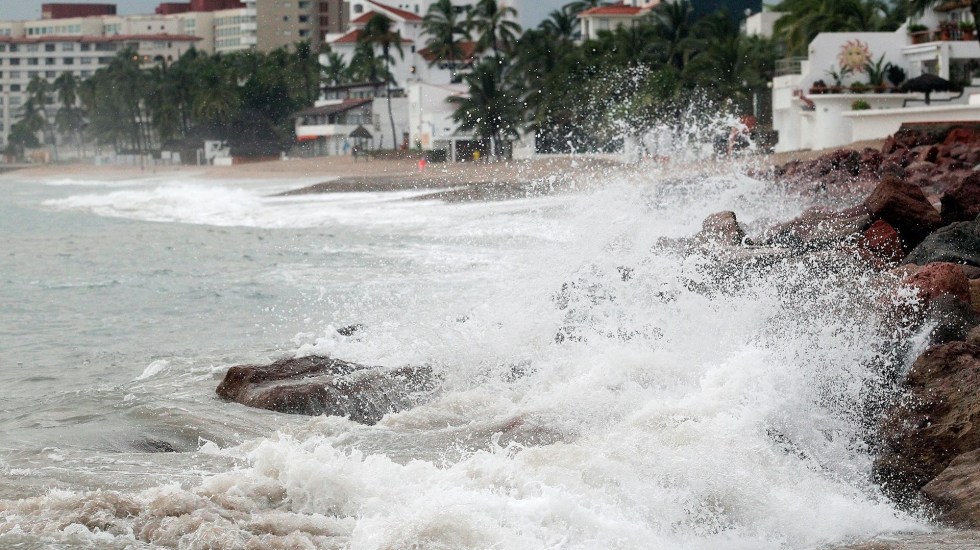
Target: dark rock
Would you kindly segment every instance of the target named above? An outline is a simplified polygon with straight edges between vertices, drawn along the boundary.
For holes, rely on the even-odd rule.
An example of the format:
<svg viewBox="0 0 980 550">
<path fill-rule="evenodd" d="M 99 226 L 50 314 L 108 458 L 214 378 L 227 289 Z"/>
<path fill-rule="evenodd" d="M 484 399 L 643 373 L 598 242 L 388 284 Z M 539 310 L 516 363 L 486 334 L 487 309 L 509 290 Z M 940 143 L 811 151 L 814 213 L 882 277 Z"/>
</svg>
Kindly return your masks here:
<svg viewBox="0 0 980 550">
<path fill-rule="evenodd" d="M 365 328 L 364 325 L 358 323 L 345 326 L 337 329 L 337 333 L 343 336 L 351 336 L 358 332 L 362 331 Z"/>
<path fill-rule="evenodd" d="M 980 422 L 980 348 L 963 342 L 953 342 L 931 347 L 916 360 L 905 379 L 907 393 L 884 414 L 880 431 L 882 446 L 874 465 L 874 477 L 891 494 L 896 497 L 907 496 L 918 490 L 944 470 L 957 455 L 980 448 L 980 430 L 971 429 Z"/>
<path fill-rule="evenodd" d="M 941 213 L 943 222 L 947 224 L 956 222 L 974 220 L 980 212 L 980 172 L 969 172 L 943 194 L 941 200 Z"/>
<path fill-rule="evenodd" d="M 939 157 L 940 148 L 935 145 L 924 145 L 913 148 L 912 150 L 916 155 L 918 162 L 935 163 Z"/>
<path fill-rule="evenodd" d="M 292 414 L 343 416 L 364 424 L 375 424 L 386 414 L 413 407 L 435 388 L 434 375 L 428 367 L 411 367 L 391 368 L 366 366 L 326 357 L 313 356 L 280 360 L 264 366 L 248 365 L 231 367 L 216 391 L 219 396 L 248 406 Z"/>
<path fill-rule="evenodd" d="M 940 262 L 961 263 L 980 267 L 980 221 L 953 223 L 935 231 L 911 251 L 909 255 L 903 260 L 903 264 L 913 264 L 923 265 L 934 262 Z"/>
<path fill-rule="evenodd" d="M 887 160 L 882 162 L 877 172 L 878 178 L 890 175 L 901 178 L 905 178 L 907 174 L 906 169 L 900 164 L 892 160 Z"/>
<path fill-rule="evenodd" d="M 886 176 L 864 202 L 873 220 L 883 219 L 898 231 L 907 247 L 911 248 L 918 244 L 933 230 L 941 225 L 940 213 L 932 206 L 919 188 L 895 177 Z"/>
</svg>

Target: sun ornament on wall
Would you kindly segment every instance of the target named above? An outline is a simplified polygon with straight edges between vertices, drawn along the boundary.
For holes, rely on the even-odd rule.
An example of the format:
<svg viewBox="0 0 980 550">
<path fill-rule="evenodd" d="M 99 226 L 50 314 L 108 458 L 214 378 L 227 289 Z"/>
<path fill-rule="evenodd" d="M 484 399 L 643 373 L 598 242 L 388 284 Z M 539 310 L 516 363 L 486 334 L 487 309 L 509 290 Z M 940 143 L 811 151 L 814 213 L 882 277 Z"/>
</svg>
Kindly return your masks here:
<svg viewBox="0 0 980 550">
<path fill-rule="evenodd" d="M 866 64 L 871 61 L 872 57 L 868 44 L 857 39 L 846 41 L 841 47 L 838 60 L 841 67 L 850 69 L 853 73 L 860 73 L 865 71 Z"/>
</svg>

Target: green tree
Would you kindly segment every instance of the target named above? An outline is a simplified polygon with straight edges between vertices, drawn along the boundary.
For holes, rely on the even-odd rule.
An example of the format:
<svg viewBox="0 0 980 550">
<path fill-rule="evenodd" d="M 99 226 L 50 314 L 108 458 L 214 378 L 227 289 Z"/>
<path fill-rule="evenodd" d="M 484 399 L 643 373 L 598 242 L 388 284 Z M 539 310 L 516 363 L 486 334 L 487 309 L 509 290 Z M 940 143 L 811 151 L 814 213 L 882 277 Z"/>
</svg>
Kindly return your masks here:
<svg viewBox="0 0 980 550">
<path fill-rule="evenodd" d="M 394 60 L 391 54 L 392 47 L 403 57 L 400 33 L 393 29 L 393 20 L 381 14 L 374 14 L 368 21 L 358 37 L 358 41 L 365 44 L 376 45 L 381 48 L 381 59 L 385 62 L 387 104 L 391 127 L 393 143 L 392 149 L 397 149 L 398 144 L 395 125 L 391 103 L 391 83 L 392 79 L 390 67 Z"/>
<path fill-rule="evenodd" d="M 510 55 L 517 40 L 517 36 L 521 33 L 521 27 L 514 19 L 518 12 L 512 7 L 499 5 L 497 0 L 479 0 L 473 10 L 472 28 L 479 36 L 476 47 L 480 51 L 492 50 L 497 61 L 501 62 L 501 51 Z"/>
<path fill-rule="evenodd" d="M 341 55 L 335 52 L 330 51 L 325 53 L 327 63 L 323 65 L 321 70 L 325 81 L 328 85 L 339 85 L 345 82 L 349 77 L 349 68 Z"/>
<path fill-rule="evenodd" d="M 889 18 L 888 6 L 882 0 L 783 0 L 772 9 L 786 14 L 775 23 L 774 32 L 785 44 L 789 53 L 796 55 L 806 55 L 809 43 L 821 32 L 880 31 L 892 30 L 893 20 Z"/>
<path fill-rule="evenodd" d="M 579 25 L 577 15 L 572 11 L 571 5 L 567 5 L 558 10 L 553 10 L 545 20 L 540 24 L 538 28 L 546 33 L 563 41 L 570 41 L 575 37 L 579 30 Z"/>
<path fill-rule="evenodd" d="M 55 122 L 60 132 L 71 136 L 73 144 L 82 152 L 80 134 L 84 124 L 84 113 L 78 106 L 78 80 L 71 72 L 63 72 L 54 82 L 53 86 L 61 105 L 56 113 Z"/>
<path fill-rule="evenodd" d="M 495 153 L 499 156 L 504 152 L 503 143 L 504 139 L 518 136 L 517 132 L 522 116 L 522 110 L 517 95 L 507 83 L 507 69 L 494 60 L 485 60 L 477 65 L 471 73 L 463 77 L 469 92 L 466 96 L 453 96 L 447 100 L 456 105 L 452 118 L 464 130 L 473 130 L 478 137 L 492 141 Z"/>
<path fill-rule="evenodd" d="M 462 41 L 468 37 L 468 33 L 463 21 L 460 20 L 460 13 L 450 0 L 439 0 L 430 6 L 422 21 L 422 30 L 428 37 L 425 45 L 432 56 L 430 65 L 443 61 L 447 62 L 450 73 L 450 80 L 455 81 L 456 77 L 457 61 L 462 60 L 464 53 L 462 46 Z"/>
</svg>

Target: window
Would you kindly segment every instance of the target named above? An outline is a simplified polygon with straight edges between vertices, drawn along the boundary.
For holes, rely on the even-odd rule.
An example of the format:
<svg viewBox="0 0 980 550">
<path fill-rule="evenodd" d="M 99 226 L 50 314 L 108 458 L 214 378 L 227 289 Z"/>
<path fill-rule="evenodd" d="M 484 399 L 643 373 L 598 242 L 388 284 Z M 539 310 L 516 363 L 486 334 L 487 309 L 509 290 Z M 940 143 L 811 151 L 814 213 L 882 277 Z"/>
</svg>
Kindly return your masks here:
<svg viewBox="0 0 980 550">
<path fill-rule="evenodd" d="M 37 44 L 28 44 L 26 48 L 26 51 L 30 52 L 34 52 L 39 51 L 39 45 Z"/>
<path fill-rule="evenodd" d="M 57 76 L 57 72 L 55 71 L 46 71 L 45 73 L 45 77 L 50 79 L 51 78 L 56 78 Z"/>
<path fill-rule="evenodd" d="M 11 84 L 10 87 L 10 91 L 14 92 L 18 92 L 21 91 L 21 85 L 19 84 Z"/>
<path fill-rule="evenodd" d="M 33 65 L 35 66 L 39 64 L 39 58 L 28 58 L 27 60 L 27 64 L 29 65 Z"/>
<path fill-rule="evenodd" d="M 288 22 L 290 20 L 288 14 L 287 16 L 283 16 L 282 20 L 285 22 Z"/>
<path fill-rule="evenodd" d="M 4 44 L 0 44 L 0 52 L 5 52 L 6 50 L 6 45 Z"/>
<path fill-rule="evenodd" d="M 13 58 L 9 60 L 10 65 L 20 65 L 20 59 L 18 58 Z"/>
<path fill-rule="evenodd" d="M 67 58 L 63 58 L 63 64 L 68 65 L 73 65 L 74 63 L 74 58 L 66 57 Z"/>
<path fill-rule="evenodd" d="M 53 44 L 45 44 L 45 51 L 48 52 L 54 52 L 56 49 L 56 45 L 52 43 Z"/>
<path fill-rule="evenodd" d="M 363 5 L 361 4 L 356 4 L 353 9 L 354 13 L 359 14 L 363 12 Z"/>
<path fill-rule="evenodd" d="M 11 79 L 17 79 L 21 78 L 21 72 L 19 71 L 10 71 L 9 75 Z"/>
<path fill-rule="evenodd" d="M 56 59 L 54 58 L 46 58 L 45 61 L 45 65 L 54 65 L 56 61 Z"/>
<path fill-rule="evenodd" d="M 61 50 L 64 51 L 74 51 L 74 44 L 72 43 L 62 43 L 62 47 Z"/>
<path fill-rule="evenodd" d="M 81 76 L 84 78 L 92 77 L 93 71 L 89 70 L 83 70 L 82 72 L 81 70 Z"/>
<path fill-rule="evenodd" d="M 28 71 L 26 76 L 30 79 L 33 79 L 38 77 L 40 73 L 38 72 L 40 71 Z"/>
<path fill-rule="evenodd" d="M 305 15 L 300 15 L 299 18 L 298 17 L 300 23 L 307 23 L 309 20 L 309 16 Z"/>
<path fill-rule="evenodd" d="M 17 52 L 18 50 L 18 45 L 16 44 L 11 44 L 10 47 L 10 52 Z"/>
<path fill-rule="evenodd" d="M 84 58 L 80 58 L 80 64 L 84 65 L 88 65 L 92 64 L 93 60 L 92 58 L 88 57 L 82 57 Z"/>
<path fill-rule="evenodd" d="M 298 8 L 302 10 L 303 9 L 308 9 L 310 5 L 310 1 L 299 1 L 298 4 Z"/>
<path fill-rule="evenodd" d="M 85 43 L 81 44 L 80 45 L 80 50 L 83 51 L 90 51 L 91 49 L 91 44 Z"/>
</svg>

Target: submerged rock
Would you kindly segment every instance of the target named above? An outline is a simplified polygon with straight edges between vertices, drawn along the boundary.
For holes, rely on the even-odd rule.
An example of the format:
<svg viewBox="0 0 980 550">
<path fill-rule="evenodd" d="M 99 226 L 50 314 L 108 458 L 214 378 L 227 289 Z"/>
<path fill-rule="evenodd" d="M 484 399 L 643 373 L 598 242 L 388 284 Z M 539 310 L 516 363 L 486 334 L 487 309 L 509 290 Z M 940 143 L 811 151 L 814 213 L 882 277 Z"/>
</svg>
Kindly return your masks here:
<svg viewBox="0 0 980 550">
<path fill-rule="evenodd" d="M 268 365 L 248 365 L 231 367 L 216 391 L 219 396 L 248 406 L 292 414 L 345 416 L 356 422 L 370 425 L 379 421 L 385 414 L 409 408 L 417 404 L 435 389 L 435 379 L 431 369 L 424 367 L 409 367 L 391 368 L 361 365 L 327 357 L 312 356 L 280 360 Z"/>
</svg>

